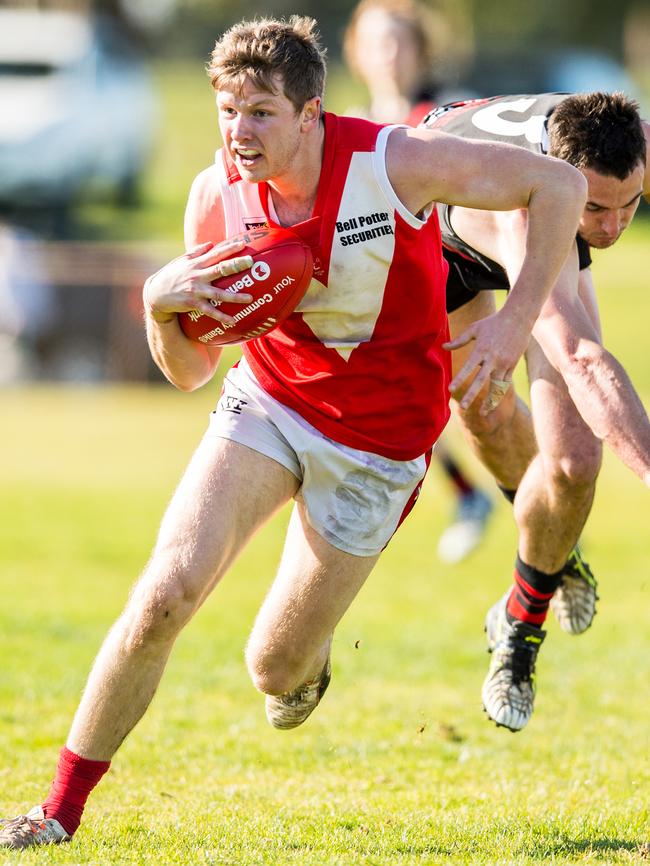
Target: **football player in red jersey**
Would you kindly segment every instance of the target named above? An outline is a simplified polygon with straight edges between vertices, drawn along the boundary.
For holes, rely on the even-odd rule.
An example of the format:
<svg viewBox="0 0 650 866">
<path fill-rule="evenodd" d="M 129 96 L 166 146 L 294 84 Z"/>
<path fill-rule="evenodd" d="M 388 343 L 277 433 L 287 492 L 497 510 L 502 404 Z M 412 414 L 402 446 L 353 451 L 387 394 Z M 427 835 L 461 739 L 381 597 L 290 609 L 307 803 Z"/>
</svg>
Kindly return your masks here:
<svg viewBox="0 0 650 866">
<path fill-rule="evenodd" d="M 295 498 L 280 568 L 255 621 L 245 655 L 253 683 L 265 694 L 267 718 L 277 728 L 290 729 L 304 722 L 323 696 L 330 679 L 330 648 L 334 630 L 417 495 L 432 448 L 449 415 L 445 267 L 433 201 L 495 209 L 528 208 L 528 251 L 504 309 L 475 327 L 471 369 L 475 394 L 487 383 L 487 405 L 493 404 L 527 344 L 529 332 L 570 251 L 587 188 L 583 176 L 570 165 L 506 146 L 469 142 L 429 130 L 382 127 L 365 120 L 337 117 L 321 110 L 326 65 L 312 19 L 294 16 L 287 22 L 268 19 L 237 23 L 216 43 L 209 72 L 215 90 L 223 144 L 213 165 L 197 176 L 190 193 L 186 217 L 187 253 L 160 269 L 145 285 L 147 334 L 153 357 L 168 380 L 188 392 L 208 382 L 215 374 L 220 350 L 188 340 L 178 325 L 178 312 L 196 308 L 223 322 L 224 314 L 209 301 L 224 299 L 212 280 L 250 265 L 228 239 L 252 224 L 289 225 L 319 217 L 320 235 L 314 246 L 314 279 L 298 308 L 277 329 L 244 345 L 244 358 L 227 376 L 218 406 L 165 514 L 152 557 L 96 659 L 45 802 L 0 827 L 0 845 L 15 848 L 65 841 L 77 830 L 87 796 L 106 771 L 115 752 L 147 709 L 177 636 L 260 525 L 282 505 Z"/>
<path fill-rule="evenodd" d="M 550 604 L 563 630 L 577 635 L 590 627 L 595 611 L 596 581 L 575 545 L 591 508 L 604 440 L 624 463 L 650 486 L 650 427 L 646 412 L 623 366 L 603 347 L 592 275 L 590 249 L 605 249 L 617 241 L 633 218 L 642 196 L 650 197 L 650 125 L 641 121 L 635 103 L 622 94 L 591 93 L 503 96 L 440 107 L 424 123 L 429 128 L 438 128 L 463 137 L 512 143 L 524 149 L 566 160 L 584 173 L 589 190 L 573 250 L 533 330 L 533 339 L 527 353 L 532 416 L 511 387 L 497 408 L 485 417 L 461 397 L 461 418 L 474 448 L 513 505 L 520 538 L 513 587 L 489 610 L 485 625 L 492 658 L 482 695 L 487 714 L 498 724 L 517 731 L 525 726 L 533 712 L 535 661 L 545 633 L 542 627 Z M 441 205 L 439 210 L 445 255 L 450 266 L 447 300 L 452 335 L 471 332 L 471 323 L 494 312 L 493 289 L 506 289 L 516 276 L 525 246 L 526 218 L 523 212 L 500 213 Z M 464 337 L 455 342 L 454 366 L 465 380 Z"/>
</svg>

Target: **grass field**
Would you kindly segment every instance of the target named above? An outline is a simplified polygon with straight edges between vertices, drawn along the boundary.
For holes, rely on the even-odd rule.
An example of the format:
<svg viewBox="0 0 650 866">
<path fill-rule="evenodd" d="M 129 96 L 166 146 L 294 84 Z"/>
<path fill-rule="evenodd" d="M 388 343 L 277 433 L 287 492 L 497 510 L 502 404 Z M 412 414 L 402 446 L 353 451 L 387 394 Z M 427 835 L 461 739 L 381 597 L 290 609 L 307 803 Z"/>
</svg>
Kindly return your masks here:
<svg viewBox="0 0 650 866">
<path fill-rule="evenodd" d="M 334 678 L 327 699 L 302 730 L 276 733 L 265 722 L 262 698 L 247 680 L 242 651 L 253 617 L 274 572 L 287 512 L 263 530 L 181 637 L 152 708 L 118 756 L 108 777 L 92 796 L 83 825 L 71 845 L 23 854 L 0 854 L 1 863 L 224 864 L 231 866 L 405 866 L 411 864 L 639 863 L 638 844 L 650 840 L 649 801 L 650 555 L 648 490 L 608 456 L 585 539 L 587 554 L 601 580 L 601 600 L 594 628 L 581 638 L 567 637 L 552 622 L 539 665 L 540 688 L 536 713 L 527 730 L 515 736 L 486 723 L 478 697 L 487 662 L 482 631 L 483 612 L 509 582 L 516 543 L 508 504 L 500 502 L 486 544 L 467 563 L 451 568 L 436 562 L 435 544 L 452 502 L 434 466 L 419 503 L 337 631 L 333 654 Z M 0 518 L 0 658 L 0 815 L 11 816 L 43 799 L 91 660 L 150 551 L 161 512 L 205 423 L 217 391 L 214 385 L 188 396 L 167 387 L 86 389 L 29 388 L 3 391 Z M 596 261 L 607 339 L 650 403 L 650 359 L 647 332 L 648 233 L 643 227 Z"/>
</svg>

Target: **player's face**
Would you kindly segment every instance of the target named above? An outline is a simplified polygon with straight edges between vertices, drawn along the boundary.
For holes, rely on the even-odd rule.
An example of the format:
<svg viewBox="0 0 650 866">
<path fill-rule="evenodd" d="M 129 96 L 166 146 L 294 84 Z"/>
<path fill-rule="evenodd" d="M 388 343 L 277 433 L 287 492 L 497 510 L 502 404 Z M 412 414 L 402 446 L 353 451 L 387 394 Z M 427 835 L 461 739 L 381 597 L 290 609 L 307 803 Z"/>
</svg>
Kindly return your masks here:
<svg viewBox="0 0 650 866">
<path fill-rule="evenodd" d="M 219 125 L 225 147 L 236 164 L 242 178 L 253 183 L 283 177 L 291 169 L 301 145 L 301 113 L 297 112 L 292 102 L 284 95 L 281 80 L 275 80 L 276 93 L 258 89 L 247 79 L 241 92 L 223 89 L 217 92 L 217 102 Z"/>
<path fill-rule="evenodd" d="M 588 182 L 588 200 L 578 228 L 580 236 L 591 246 L 598 249 L 606 248 L 614 244 L 631 221 L 638 207 L 643 188 L 644 174 L 644 166 L 640 163 L 635 170 L 622 181 L 615 177 L 601 174 L 591 169 L 581 169 Z"/>
</svg>

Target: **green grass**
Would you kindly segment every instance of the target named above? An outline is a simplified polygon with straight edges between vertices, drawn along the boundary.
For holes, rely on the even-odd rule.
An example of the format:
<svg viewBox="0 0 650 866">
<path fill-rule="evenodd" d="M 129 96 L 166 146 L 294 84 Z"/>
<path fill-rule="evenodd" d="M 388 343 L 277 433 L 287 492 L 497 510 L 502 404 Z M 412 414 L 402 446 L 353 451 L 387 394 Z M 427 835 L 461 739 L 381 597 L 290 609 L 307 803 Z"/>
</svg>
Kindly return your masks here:
<svg viewBox="0 0 650 866">
<path fill-rule="evenodd" d="M 81 830 L 69 846 L 0 857 L 10 864 L 231 864 L 235 866 L 404 866 L 414 864 L 636 863 L 638 844 L 650 839 L 648 689 L 650 673 L 648 490 L 609 455 L 585 538 L 587 554 L 601 580 L 601 600 L 594 628 L 580 638 L 567 637 L 552 622 L 539 665 L 540 688 L 535 716 L 526 731 L 514 736 L 485 722 L 478 697 L 487 662 L 482 631 L 483 612 L 509 582 L 516 542 L 509 506 L 501 501 L 484 546 L 467 562 L 452 568 L 435 561 L 435 542 L 448 517 L 452 499 L 435 465 L 417 506 L 335 634 L 333 683 L 325 701 L 302 730 L 277 734 L 265 722 L 262 698 L 247 680 L 242 647 L 279 555 L 287 511 L 262 530 L 180 639 L 152 708 L 118 755 L 110 773 L 91 798 Z M 92 658 L 148 556 L 162 510 L 206 422 L 217 392 L 215 383 L 189 396 L 165 386 L 96 389 L 27 388 L 3 391 L 0 518 L 0 659 L 0 815 L 13 815 L 44 797 Z M 640 225 L 621 243 L 595 260 L 608 342 L 638 384 L 647 405 L 650 398 L 650 366 L 647 345 L 647 229 Z"/>
</svg>

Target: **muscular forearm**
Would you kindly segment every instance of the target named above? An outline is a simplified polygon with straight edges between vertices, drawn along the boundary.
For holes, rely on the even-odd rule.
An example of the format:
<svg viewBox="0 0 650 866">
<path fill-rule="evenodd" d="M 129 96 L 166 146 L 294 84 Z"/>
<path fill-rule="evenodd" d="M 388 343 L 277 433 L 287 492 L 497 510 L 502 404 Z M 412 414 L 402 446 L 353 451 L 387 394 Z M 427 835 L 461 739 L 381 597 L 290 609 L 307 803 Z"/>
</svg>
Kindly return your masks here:
<svg viewBox="0 0 650 866">
<path fill-rule="evenodd" d="M 562 188 L 557 185 L 540 187 L 532 192 L 528 207 L 528 224 L 526 240 L 526 256 L 515 279 L 511 275 L 512 288 L 508 302 L 520 308 L 525 308 L 531 329 L 550 293 L 574 245 L 575 232 L 585 202 L 574 173 L 570 174 Z"/>
<path fill-rule="evenodd" d="M 192 391 L 206 383 L 214 374 L 218 360 L 219 350 L 210 350 L 196 343 L 190 342 L 181 331 L 176 314 L 162 318 L 157 322 L 149 312 L 146 317 L 147 340 L 154 361 L 168 380 L 176 387 L 184 391 Z"/>
<path fill-rule="evenodd" d="M 650 479 L 650 420 L 626 372 L 617 360 L 601 346 L 591 345 L 586 351 L 577 353 L 563 365 L 560 371 L 564 378 L 571 396 L 581 416 L 596 436 L 606 442 L 619 459 L 647 483 Z"/>
</svg>

